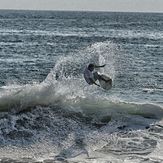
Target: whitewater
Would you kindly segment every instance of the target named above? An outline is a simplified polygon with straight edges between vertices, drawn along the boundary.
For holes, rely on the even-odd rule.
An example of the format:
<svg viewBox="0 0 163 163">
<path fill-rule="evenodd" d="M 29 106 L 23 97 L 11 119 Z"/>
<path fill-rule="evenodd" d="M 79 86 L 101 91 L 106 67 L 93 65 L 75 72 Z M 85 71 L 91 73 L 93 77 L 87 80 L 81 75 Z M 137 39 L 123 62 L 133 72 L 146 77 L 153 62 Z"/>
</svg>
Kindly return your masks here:
<svg viewBox="0 0 163 163">
<path fill-rule="evenodd" d="M 71 12 L 37 11 L 9 11 L 5 10 L 0 12 L 0 67 L 1 71 L 0 76 L 0 162 L 29 162 L 33 163 L 40 162 L 64 162 L 73 163 L 77 162 L 88 163 L 96 162 L 104 163 L 108 162 L 115 163 L 146 163 L 163 162 L 163 60 L 162 52 L 163 48 L 163 19 L 162 14 L 144 13 L 118 13 L 96 12 Z M 106 66 L 98 71 L 111 77 L 113 81 L 113 88 L 107 91 L 93 85 L 88 85 L 83 78 L 83 72 L 85 68 L 90 62 L 99 65 L 106 64 Z M 56 73 L 59 77 L 56 81 Z"/>
</svg>

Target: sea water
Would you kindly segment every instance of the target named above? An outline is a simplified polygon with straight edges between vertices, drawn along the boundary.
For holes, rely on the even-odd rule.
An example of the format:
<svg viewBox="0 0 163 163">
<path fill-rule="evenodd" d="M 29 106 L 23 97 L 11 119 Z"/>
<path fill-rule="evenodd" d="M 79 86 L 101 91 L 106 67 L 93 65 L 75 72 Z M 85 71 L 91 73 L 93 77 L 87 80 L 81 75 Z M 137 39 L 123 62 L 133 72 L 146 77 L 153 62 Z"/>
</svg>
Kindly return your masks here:
<svg viewBox="0 0 163 163">
<path fill-rule="evenodd" d="M 28 11 L 1 10 L 0 13 L 0 156 L 1 162 L 79 162 L 88 163 L 97 162 L 104 163 L 108 162 L 117 163 L 137 163 L 146 163 L 163 162 L 163 46 L 163 13 L 120 13 L 98 12 Z M 89 85 L 84 81 L 83 74 L 84 69 L 90 62 L 98 65 L 107 64 L 104 68 L 98 69 L 99 72 L 109 76 L 113 79 L 113 88 L 107 91 L 94 85 Z"/>
</svg>

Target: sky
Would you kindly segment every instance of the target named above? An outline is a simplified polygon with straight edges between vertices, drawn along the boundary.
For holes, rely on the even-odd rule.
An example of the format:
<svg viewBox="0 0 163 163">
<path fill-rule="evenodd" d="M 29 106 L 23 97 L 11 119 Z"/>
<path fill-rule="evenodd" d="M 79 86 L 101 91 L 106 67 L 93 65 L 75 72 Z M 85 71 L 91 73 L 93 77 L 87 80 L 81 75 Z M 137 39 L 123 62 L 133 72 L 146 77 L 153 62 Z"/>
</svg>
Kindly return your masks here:
<svg viewBox="0 0 163 163">
<path fill-rule="evenodd" d="M 0 9 L 16 9 L 35 10 L 73 10 L 88 11 L 116 11 L 135 12 L 163 12 L 163 0 L 0 0 Z"/>
</svg>

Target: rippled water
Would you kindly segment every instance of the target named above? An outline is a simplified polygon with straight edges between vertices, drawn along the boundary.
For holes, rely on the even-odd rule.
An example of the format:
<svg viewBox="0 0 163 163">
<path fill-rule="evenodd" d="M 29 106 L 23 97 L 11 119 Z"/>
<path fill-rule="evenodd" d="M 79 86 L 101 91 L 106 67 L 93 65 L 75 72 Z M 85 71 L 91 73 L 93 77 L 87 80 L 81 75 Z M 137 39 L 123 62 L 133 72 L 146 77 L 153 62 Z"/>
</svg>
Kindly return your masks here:
<svg viewBox="0 0 163 163">
<path fill-rule="evenodd" d="M 163 130 L 163 57 L 162 53 L 163 49 L 163 14 L 143 13 L 116 13 L 94 12 L 64 12 L 42 11 L 9 11 L 5 10 L 0 12 L 0 111 L 0 156 L 1 162 L 38 162 L 51 162 L 55 161 L 62 162 L 135 162 L 163 162 L 163 150 L 162 146 Z M 87 85 L 83 78 L 83 70 L 89 62 L 99 64 L 106 64 L 106 68 L 99 70 L 113 79 L 113 86 L 111 90 L 106 91 L 96 87 Z M 59 80 L 55 79 L 56 73 L 59 74 Z"/>
</svg>

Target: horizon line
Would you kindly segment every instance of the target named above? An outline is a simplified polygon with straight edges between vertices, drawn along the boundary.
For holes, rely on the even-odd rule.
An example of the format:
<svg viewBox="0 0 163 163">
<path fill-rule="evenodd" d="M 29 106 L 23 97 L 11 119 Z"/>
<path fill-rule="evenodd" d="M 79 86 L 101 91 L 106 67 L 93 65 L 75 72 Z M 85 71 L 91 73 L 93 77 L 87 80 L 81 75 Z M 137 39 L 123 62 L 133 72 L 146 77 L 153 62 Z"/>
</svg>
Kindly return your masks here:
<svg viewBox="0 0 163 163">
<path fill-rule="evenodd" d="M 0 7 L 1 12 L 2 10 L 5 11 L 43 11 L 47 12 L 45 11 L 58 12 L 101 12 L 101 13 L 103 12 L 108 13 L 106 12 L 110 13 L 108 12 L 113 13 L 155 13 L 162 14 L 163 12 L 163 11 L 118 11 L 114 10 L 116 11 L 109 10 L 111 11 L 103 10 L 75 10 L 67 9 L 69 10 L 61 9 L 53 9 L 55 10 L 49 9 L 1 9 Z"/>
</svg>

